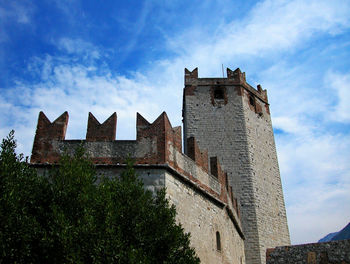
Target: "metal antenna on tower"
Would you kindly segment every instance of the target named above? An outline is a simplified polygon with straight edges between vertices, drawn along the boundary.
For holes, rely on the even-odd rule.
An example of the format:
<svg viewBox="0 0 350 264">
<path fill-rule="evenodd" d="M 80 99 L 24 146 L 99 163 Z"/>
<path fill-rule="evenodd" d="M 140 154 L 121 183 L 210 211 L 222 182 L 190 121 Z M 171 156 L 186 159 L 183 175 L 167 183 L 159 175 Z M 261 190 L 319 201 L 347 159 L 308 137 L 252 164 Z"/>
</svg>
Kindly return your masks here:
<svg viewBox="0 0 350 264">
<path fill-rule="evenodd" d="M 224 68 L 222 63 L 222 70 L 223 78 L 225 78 L 224 75 Z"/>
</svg>

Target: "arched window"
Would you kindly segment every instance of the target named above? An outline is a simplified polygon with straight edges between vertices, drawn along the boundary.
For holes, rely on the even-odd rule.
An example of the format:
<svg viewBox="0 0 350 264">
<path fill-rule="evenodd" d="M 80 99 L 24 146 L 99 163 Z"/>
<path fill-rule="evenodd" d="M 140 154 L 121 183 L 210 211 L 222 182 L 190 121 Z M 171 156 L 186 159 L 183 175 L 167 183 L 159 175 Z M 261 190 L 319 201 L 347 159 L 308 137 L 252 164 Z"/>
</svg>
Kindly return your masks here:
<svg viewBox="0 0 350 264">
<path fill-rule="evenodd" d="M 221 243 L 220 234 L 217 230 L 216 235 L 216 246 L 218 251 L 221 251 Z"/>
</svg>

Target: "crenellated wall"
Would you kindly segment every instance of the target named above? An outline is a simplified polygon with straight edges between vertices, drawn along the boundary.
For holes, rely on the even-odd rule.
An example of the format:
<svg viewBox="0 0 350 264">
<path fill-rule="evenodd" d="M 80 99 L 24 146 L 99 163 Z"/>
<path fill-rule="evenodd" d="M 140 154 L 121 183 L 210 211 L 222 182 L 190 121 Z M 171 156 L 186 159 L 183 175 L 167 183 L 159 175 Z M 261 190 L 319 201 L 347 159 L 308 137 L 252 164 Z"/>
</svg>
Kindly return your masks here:
<svg viewBox="0 0 350 264">
<path fill-rule="evenodd" d="M 39 113 L 38 124 L 34 141 L 31 159 L 31 163 L 57 163 L 64 150 L 72 151 L 76 145 L 83 144 L 93 162 L 97 164 L 109 164 L 124 163 L 128 155 L 135 159 L 135 164 L 160 164 L 165 163 L 169 154 L 169 147 L 165 142 L 170 142 L 180 153 L 182 150 L 182 146 L 181 127 L 172 128 L 165 111 L 151 124 L 139 114 L 137 114 L 137 140 L 115 140 L 116 132 L 117 115 L 115 113 L 102 124 L 98 122 L 91 112 L 89 113 L 86 140 L 65 140 L 65 136 L 69 117 L 67 111 L 51 123 L 42 111 Z"/>
<path fill-rule="evenodd" d="M 228 182 L 227 175 L 221 168 L 220 163 L 216 157 L 211 157 L 209 165 L 207 151 L 203 151 L 199 148 L 195 138 L 188 138 L 188 145 L 190 149 L 189 156 L 182 153 L 182 146 L 181 127 L 173 127 L 164 111 L 153 123 L 149 122 L 138 113 L 136 123 L 137 135 L 136 140 L 116 140 L 116 130 L 117 116 L 115 112 L 102 124 L 89 112 L 86 140 L 66 140 L 65 135 L 68 123 L 68 113 L 66 112 L 53 122 L 50 122 L 43 112 L 40 112 L 31 158 L 31 163 L 41 174 L 50 169 L 51 164 L 57 164 L 63 153 L 73 154 L 76 148 L 82 145 L 89 157 L 96 166 L 97 174 L 113 177 L 118 176 L 125 167 L 125 162 L 128 156 L 135 161 L 135 169 L 143 181 L 147 190 L 156 191 L 163 187 L 167 187 L 167 195 L 171 202 L 177 205 L 178 221 L 182 223 L 186 231 L 192 233 L 192 244 L 196 248 L 203 263 L 230 263 L 234 260 L 244 262 L 244 238 L 240 218 L 240 210 L 231 187 Z M 222 241 L 225 250 L 219 251 L 215 249 L 213 240 L 217 232 L 221 232 L 226 241 Z"/>
</svg>

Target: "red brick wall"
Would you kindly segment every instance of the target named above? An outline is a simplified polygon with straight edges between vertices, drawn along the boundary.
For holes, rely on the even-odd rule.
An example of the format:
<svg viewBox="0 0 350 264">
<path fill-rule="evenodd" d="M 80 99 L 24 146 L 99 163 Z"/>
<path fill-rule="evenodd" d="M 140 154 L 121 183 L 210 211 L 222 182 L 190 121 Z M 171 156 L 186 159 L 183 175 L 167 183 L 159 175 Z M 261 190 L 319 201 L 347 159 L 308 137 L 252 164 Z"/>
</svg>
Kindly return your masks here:
<svg viewBox="0 0 350 264">
<path fill-rule="evenodd" d="M 86 140 L 89 141 L 112 141 L 116 139 L 116 133 L 117 117 L 116 113 L 113 113 L 105 122 L 101 124 L 94 116 L 90 111 L 89 114 L 88 123 L 87 127 Z"/>
<path fill-rule="evenodd" d="M 54 163 L 58 161 L 59 157 L 57 150 L 53 147 L 53 141 L 64 140 L 66 132 L 69 116 L 67 112 L 65 112 L 52 123 L 50 121 L 42 111 L 39 114 L 37 127 L 33 146 L 31 160 L 32 163 L 43 163 L 47 162 L 50 163 Z"/>
</svg>

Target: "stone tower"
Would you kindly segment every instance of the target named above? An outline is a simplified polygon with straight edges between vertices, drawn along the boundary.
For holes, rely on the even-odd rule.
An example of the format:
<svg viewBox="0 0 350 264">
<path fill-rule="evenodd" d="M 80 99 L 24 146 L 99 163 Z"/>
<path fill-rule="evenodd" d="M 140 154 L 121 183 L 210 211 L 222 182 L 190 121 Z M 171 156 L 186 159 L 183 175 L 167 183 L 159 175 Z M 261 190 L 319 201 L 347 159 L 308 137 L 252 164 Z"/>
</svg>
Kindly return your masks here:
<svg viewBox="0 0 350 264">
<path fill-rule="evenodd" d="M 217 156 L 223 168 L 228 174 L 229 182 L 237 196 L 241 207 L 243 230 L 245 238 L 245 248 L 246 264 L 265 263 L 266 249 L 282 245 L 290 245 L 290 240 L 279 170 L 266 90 L 262 90 L 260 85 L 255 89 L 246 82 L 245 74 L 238 69 L 234 71 L 227 69 L 227 78 L 198 78 L 198 68 L 191 72 L 185 69 L 185 84 L 183 102 L 183 115 L 185 146 L 185 154 L 188 150 L 186 138 L 194 137 L 201 149 L 207 149 L 209 157 Z"/>
</svg>

